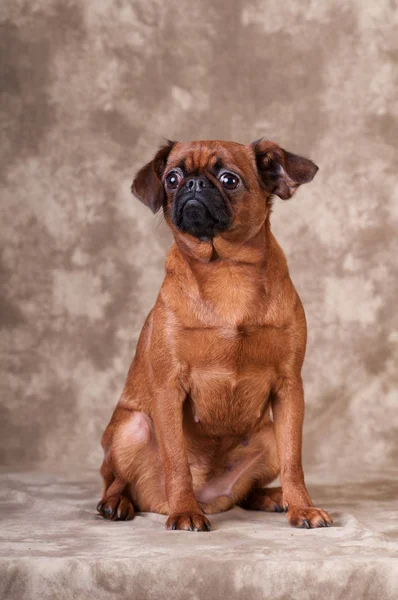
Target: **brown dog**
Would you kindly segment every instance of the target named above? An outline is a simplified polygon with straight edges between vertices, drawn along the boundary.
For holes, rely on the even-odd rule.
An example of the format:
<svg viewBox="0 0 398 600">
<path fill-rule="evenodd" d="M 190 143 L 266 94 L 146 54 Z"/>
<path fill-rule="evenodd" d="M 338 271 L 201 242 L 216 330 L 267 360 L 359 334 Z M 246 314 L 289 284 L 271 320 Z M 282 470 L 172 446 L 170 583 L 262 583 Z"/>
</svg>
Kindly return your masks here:
<svg viewBox="0 0 398 600">
<path fill-rule="evenodd" d="M 306 322 L 303 307 L 289 276 L 286 258 L 270 230 L 271 194 L 290 199 L 300 184 L 310 182 L 318 169 L 310 160 L 289 153 L 270 141 L 261 140 L 249 145 L 217 141 L 182 143 L 169 142 L 137 174 L 131 191 L 155 212 L 162 208 L 175 239 L 166 261 L 166 275 L 157 300 L 144 325 L 121 398 L 101 441 L 105 454 L 101 472 L 104 480 L 102 498 L 97 508 L 103 517 L 118 520 L 133 518 L 135 510 L 168 514 L 166 528 L 200 531 L 211 529 L 206 514 L 224 511 L 236 504 L 248 509 L 286 512 L 291 525 L 306 528 L 328 526 L 333 522 L 327 512 L 313 506 L 305 486 L 301 458 L 304 401 L 301 373 L 306 344 Z M 282 488 L 266 488 L 280 474 Z"/>
</svg>

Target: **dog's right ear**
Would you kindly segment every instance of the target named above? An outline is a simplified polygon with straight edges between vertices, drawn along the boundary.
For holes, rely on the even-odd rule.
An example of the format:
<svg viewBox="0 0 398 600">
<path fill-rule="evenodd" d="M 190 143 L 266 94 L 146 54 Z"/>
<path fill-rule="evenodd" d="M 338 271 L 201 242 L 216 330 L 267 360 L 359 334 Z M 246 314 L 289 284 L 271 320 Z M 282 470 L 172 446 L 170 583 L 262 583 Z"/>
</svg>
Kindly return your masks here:
<svg viewBox="0 0 398 600">
<path fill-rule="evenodd" d="M 162 146 L 153 159 L 139 170 L 132 184 L 131 189 L 132 193 L 142 202 L 146 205 L 155 213 L 161 208 L 165 200 L 165 193 L 161 180 L 167 161 L 169 155 L 176 142 L 168 140 L 166 145 Z"/>
</svg>

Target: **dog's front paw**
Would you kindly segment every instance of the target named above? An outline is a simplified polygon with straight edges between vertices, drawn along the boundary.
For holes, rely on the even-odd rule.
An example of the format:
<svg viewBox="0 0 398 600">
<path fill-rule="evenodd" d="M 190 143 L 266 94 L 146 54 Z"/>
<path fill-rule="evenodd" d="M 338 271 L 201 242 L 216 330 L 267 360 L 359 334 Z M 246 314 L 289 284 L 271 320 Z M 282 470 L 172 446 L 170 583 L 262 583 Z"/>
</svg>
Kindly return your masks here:
<svg viewBox="0 0 398 600">
<path fill-rule="evenodd" d="M 182 513 L 175 513 L 170 515 L 167 520 L 166 525 L 166 530 L 174 530 L 197 531 L 211 531 L 210 521 L 201 513 L 191 512 L 184 512 Z"/>
<path fill-rule="evenodd" d="M 287 513 L 287 517 L 291 526 L 310 529 L 310 528 L 327 527 L 331 526 L 333 520 L 327 512 L 321 509 L 313 507 L 303 508 L 289 506 Z"/>
</svg>

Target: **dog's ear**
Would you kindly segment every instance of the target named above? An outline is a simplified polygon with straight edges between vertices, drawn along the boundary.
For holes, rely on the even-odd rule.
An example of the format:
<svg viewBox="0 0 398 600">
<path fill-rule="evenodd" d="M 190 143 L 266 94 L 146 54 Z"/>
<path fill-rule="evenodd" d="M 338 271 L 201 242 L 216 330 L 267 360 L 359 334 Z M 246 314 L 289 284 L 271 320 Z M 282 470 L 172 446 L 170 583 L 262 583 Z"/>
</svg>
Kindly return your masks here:
<svg viewBox="0 0 398 600">
<path fill-rule="evenodd" d="M 291 198 L 300 185 L 312 181 L 319 168 L 310 160 L 284 150 L 274 143 L 261 138 L 251 144 L 255 157 L 257 169 L 261 183 L 267 191 L 278 196 L 284 200 Z"/>
<path fill-rule="evenodd" d="M 169 155 L 176 142 L 168 140 L 166 145 L 162 146 L 151 161 L 139 170 L 132 184 L 131 189 L 132 193 L 142 202 L 146 205 L 155 213 L 162 207 L 165 199 L 165 193 L 161 180 L 167 161 Z"/>
</svg>

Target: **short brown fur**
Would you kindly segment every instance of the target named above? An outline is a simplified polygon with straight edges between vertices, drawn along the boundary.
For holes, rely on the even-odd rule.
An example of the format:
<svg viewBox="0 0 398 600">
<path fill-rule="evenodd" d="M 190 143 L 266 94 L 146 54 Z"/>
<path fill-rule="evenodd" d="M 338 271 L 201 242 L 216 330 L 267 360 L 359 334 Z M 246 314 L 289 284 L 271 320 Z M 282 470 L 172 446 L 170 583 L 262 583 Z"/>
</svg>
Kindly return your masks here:
<svg viewBox="0 0 398 600">
<path fill-rule="evenodd" d="M 326 512 L 313 506 L 304 482 L 301 453 L 304 400 L 301 372 L 306 346 L 306 321 L 301 301 L 291 281 L 285 256 L 270 229 L 271 198 L 274 193 L 285 199 L 293 195 L 299 185 L 312 179 L 318 168 L 310 161 L 288 153 L 272 142 L 261 140 L 247 146 L 231 142 L 209 141 L 186 143 L 169 142 L 138 174 L 132 186 L 133 192 L 155 212 L 162 207 L 175 239 L 166 260 L 166 275 L 156 302 L 144 325 L 122 395 L 102 439 L 105 456 L 101 470 L 104 481 L 102 499 L 97 508 L 104 517 L 115 519 L 131 519 L 135 510 L 168 514 L 167 529 L 207 530 L 211 527 L 205 514 L 227 510 L 237 503 L 247 509 L 285 511 L 292 526 L 310 527 L 327 526 L 333 521 Z M 169 217 L 174 195 L 167 192 L 164 184 L 166 173 L 183 162 L 189 173 L 204 173 L 219 186 L 212 170 L 218 160 L 244 179 L 245 184 L 236 194 L 228 194 L 220 188 L 232 216 L 231 226 L 210 240 L 201 240 L 178 229 Z M 268 490 L 267 486 L 280 474 L 281 487 Z"/>
</svg>

